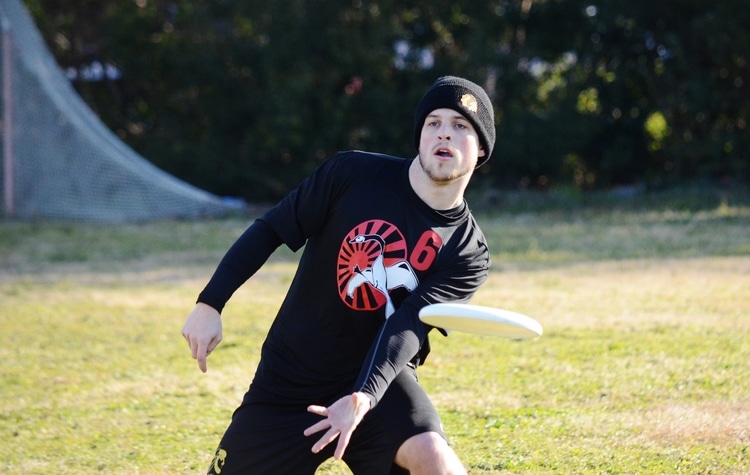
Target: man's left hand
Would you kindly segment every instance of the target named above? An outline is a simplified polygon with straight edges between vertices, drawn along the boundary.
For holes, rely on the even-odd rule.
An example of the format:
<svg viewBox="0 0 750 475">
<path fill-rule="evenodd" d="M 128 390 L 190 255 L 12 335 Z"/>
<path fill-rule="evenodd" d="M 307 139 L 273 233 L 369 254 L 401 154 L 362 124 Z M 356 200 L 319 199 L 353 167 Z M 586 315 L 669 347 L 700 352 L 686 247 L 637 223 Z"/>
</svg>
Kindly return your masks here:
<svg viewBox="0 0 750 475">
<path fill-rule="evenodd" d="M 371 399 L 362 392 L 356 392 L 350 395 L 343 397 L 327 408 L 322 406 L 312 405 L 308 407 L 308 412 L 322 416 L 324 419 L 306 429 L 303 435 L 308 436 L 326 429 L 328 431 L 312 446 L 312 452 L 317 453 L 338 437 L 339 439 L 334 454 L 334 459 L 341 460 L 348 445 L 354 431 L 364 416 L 371 409 Z"/>
</svg>

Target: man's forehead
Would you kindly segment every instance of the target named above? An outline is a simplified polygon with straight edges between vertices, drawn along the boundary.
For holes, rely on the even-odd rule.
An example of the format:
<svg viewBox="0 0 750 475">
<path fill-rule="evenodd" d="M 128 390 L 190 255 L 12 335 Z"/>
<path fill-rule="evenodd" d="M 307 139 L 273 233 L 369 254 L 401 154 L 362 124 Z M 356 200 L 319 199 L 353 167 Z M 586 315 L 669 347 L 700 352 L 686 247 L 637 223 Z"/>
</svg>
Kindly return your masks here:
<svg viewBox="0 0 750 475">
<path fill-rule="evenodd" d="M 440 109 L 436 109 L 429 113 L 428 117 L 448 118 L 453 119 L 460 119 L 467 120 L 465 116 L 459 112 L 452 109 L 446 108 L 442 108 Z"/>
</svg>

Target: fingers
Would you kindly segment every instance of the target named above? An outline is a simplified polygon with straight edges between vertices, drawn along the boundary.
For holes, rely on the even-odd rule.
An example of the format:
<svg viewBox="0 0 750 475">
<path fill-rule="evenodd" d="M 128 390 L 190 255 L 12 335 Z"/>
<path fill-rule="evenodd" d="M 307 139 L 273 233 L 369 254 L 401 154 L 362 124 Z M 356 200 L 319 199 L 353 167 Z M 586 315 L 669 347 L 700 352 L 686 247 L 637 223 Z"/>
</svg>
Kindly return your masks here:
<svg viewBox="0 0 750 475">
<path fill-rule="evenodd" d="M 334 458 L 338 460 L 342 459 L 345 451 L 350 441 L 356 423 L 352 424 L 349 420 L 344 421 L 338 420 L 337 416 L 331 413 L 333 406 L 329 408 L 322 406 L 312 405 L 307 408 L 308 412 L 324 417 L 324 419 L 311 426 L 304 431 L 304 435 L 308 436 L 327 429 L 326 433 L 312 446 L 312 452 L 317 453 L 334 441 L 337 437 L 339 439 L 334 452 Z"/>
<path fill-rule="evenodd" d="M 213 350 L 218 345 L 218 341 L 214 339 L 207 344 L 197 338 L 193 339 L 188 335 L 184 334 L 183 335 L 190 349 L 192 358 L 197 360 L 199 368 L 203 373 L 207 372 L 207 358 Z"/>
<path fill-rule="evenodd" d="M 199 347 L 197 354 L 197 357 L 195 357 L 198 363 L 199 368 L 201 372 L 206 373 L 207 371 L 207 359 L 208 353 L 206 350 Z"/>
<path fill-rule="evenodd" d="M 312 452 L 316 454 L 332 442 L 338 437 L 340 432 L 334 428 L 330 428 L 312 447 Z M 342 455 L 336 458 L 340 460 L 343 455 L 343 448 L 341 451 Z M 336 451 L 339 452 L 338 445 Z"/>
<path fill-rule="evenodd" d="M 193 357 L 197 360 L 199 368 L 203 373 L 207 373 L 207 358 L 218 345 L 220 340 L 216 339 L 212 339 L 204 348 L 202 342 L 199 342 L 195 351 L 193 351 L 194 355 Z"/>
<path fill-rule="evenodd" d="M 337 437 L 339 439 L 334 452 L 334 458 L 337 460 L 341 460 L 350 441 L 353 431 L 349 429 L 342 432 L 341 430 L 332 427 L 324 421 L 322 421 L 305 430 L 305 435 L 308 436 L 321 430 L 328 428 L 327 432 L 312 446 L 312 452 L 317 454 L 324 448 L 334 441 Z"/>
<path fill-rule="evenodd" d="M 328 410 L 326 407 L 317 405 L 310 405 L 307 409 L 308 412 L 321 416 L 326 417 L 328 416 Z"/>
<path fill-rule="evenodd" d="M 188 344 L 190 349 L 192 358 L 196 360 L 200 369 L 203 373 L 207 372 L 207 357 L 218 345 L 222 339 L 222 333 L 221 316 L 219 312 L 209 306 L 202 304 L 197 304 L 195 309 L 191 313 L 182 329 L 182 335 Z"/>
<path fill-rule="evenodd" d="M 324 419 L 305 429 L 304 434 L 305 436 L 309 436 L 318 432 L 328 429 L 326 433 L 315 443 L 311 449 L 313 453 L 317 453 L 338 437 L 340 431 L 332 427 L 329 419 Z M 325 406 L 312 405 L 307 408 L 308 412 L 324 417 L 328 417 L 328 410 Z"/>
<path fill-rule="evenodd" d="M 339 434 L 339 440 L 336 448 L 334 454 L 334 458 L 337 460 L 341 460 L 348 445 L 352 436 L 353 430 L 347 430 Z"/>
<path fill-rule="evenodd" d="M 322 430 L 332 427 L 328 419 L 324 419 L 305 429 L 304 434 L 305 436 L 309 436 Z M 328 412 L 326 408 L 322 406 L 312 405 L 307 408 L 308 412 L 324 417 L 327 417 Z"/>
<path fill-rule="evenodd" d="M 187 334 L 183 332 L 183 336 L 185 339 L 190 349 L 191 353 L 191 357 L 196 360 L 201 371 L 205 373 L 207 371 L 206 358 L 208 354 L 207 345 L 204 345 L 200 340 L 196 338 L 192 338 Z"/>
</svg>

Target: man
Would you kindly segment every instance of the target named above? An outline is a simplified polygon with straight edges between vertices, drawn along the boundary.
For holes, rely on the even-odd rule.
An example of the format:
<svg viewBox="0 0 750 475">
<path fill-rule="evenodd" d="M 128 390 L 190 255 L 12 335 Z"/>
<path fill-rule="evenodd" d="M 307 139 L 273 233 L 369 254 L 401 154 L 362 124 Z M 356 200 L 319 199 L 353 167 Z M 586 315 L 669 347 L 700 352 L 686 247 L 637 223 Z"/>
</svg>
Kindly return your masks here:
<svg viewBox="0 0 750 475">
<path fill-rule="evenodd" d="M 415 369 L 429 353 L 428 332 L 432 329 L 418 320 L 419 309 L 435 302 L 467 302 L 487 277 L 490 261 L 485 239 L 463 197 L 473 171 L 490 157 L 495 139 L 493 105 L 482 88 L 468 80 L 449 76 L 438 79 L 425 94 L 415 111 L 414 136 L 418 157 L 406 159 L 356 151 L 340 153 L 326 161 L 297 188 L 247 229 L 223 258 L 181 331 L 202 371 L 206 372 L 206 359 L 222 339 L 221 311 L 233 292 L 254 274 L 282 242 L 295 251 L 305 246 L 296 275 L 263 344 L 260 361 L 253 380 L 220 443 L 209 473 L 234 474 L 314 474 L 320 464 L 332 456 L 345 462 L 355 474 L 424 473 L 433 475 L 467 473 L 453 450 L 447 444 L 437 412 L 418 383 Z"/>
</svg>

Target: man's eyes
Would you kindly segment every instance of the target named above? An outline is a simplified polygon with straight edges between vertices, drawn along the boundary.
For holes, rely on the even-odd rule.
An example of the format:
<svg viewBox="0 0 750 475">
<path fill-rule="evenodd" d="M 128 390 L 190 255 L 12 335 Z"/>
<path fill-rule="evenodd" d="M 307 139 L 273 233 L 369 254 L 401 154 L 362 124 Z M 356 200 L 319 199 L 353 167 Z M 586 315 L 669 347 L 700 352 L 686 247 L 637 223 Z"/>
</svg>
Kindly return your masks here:
<svg viewBox="0 0 750 475">
<path fill-rule="evenodd" d="M 467 124 L 460 122 L 456 122 L 453 126 L 460 129 L 466 129 L 468 128 Z M 436 127 L 440 125 L 439 121 L 432 121 L 427 123 L 428 126 L 432 127 Z"/>
</svg>

